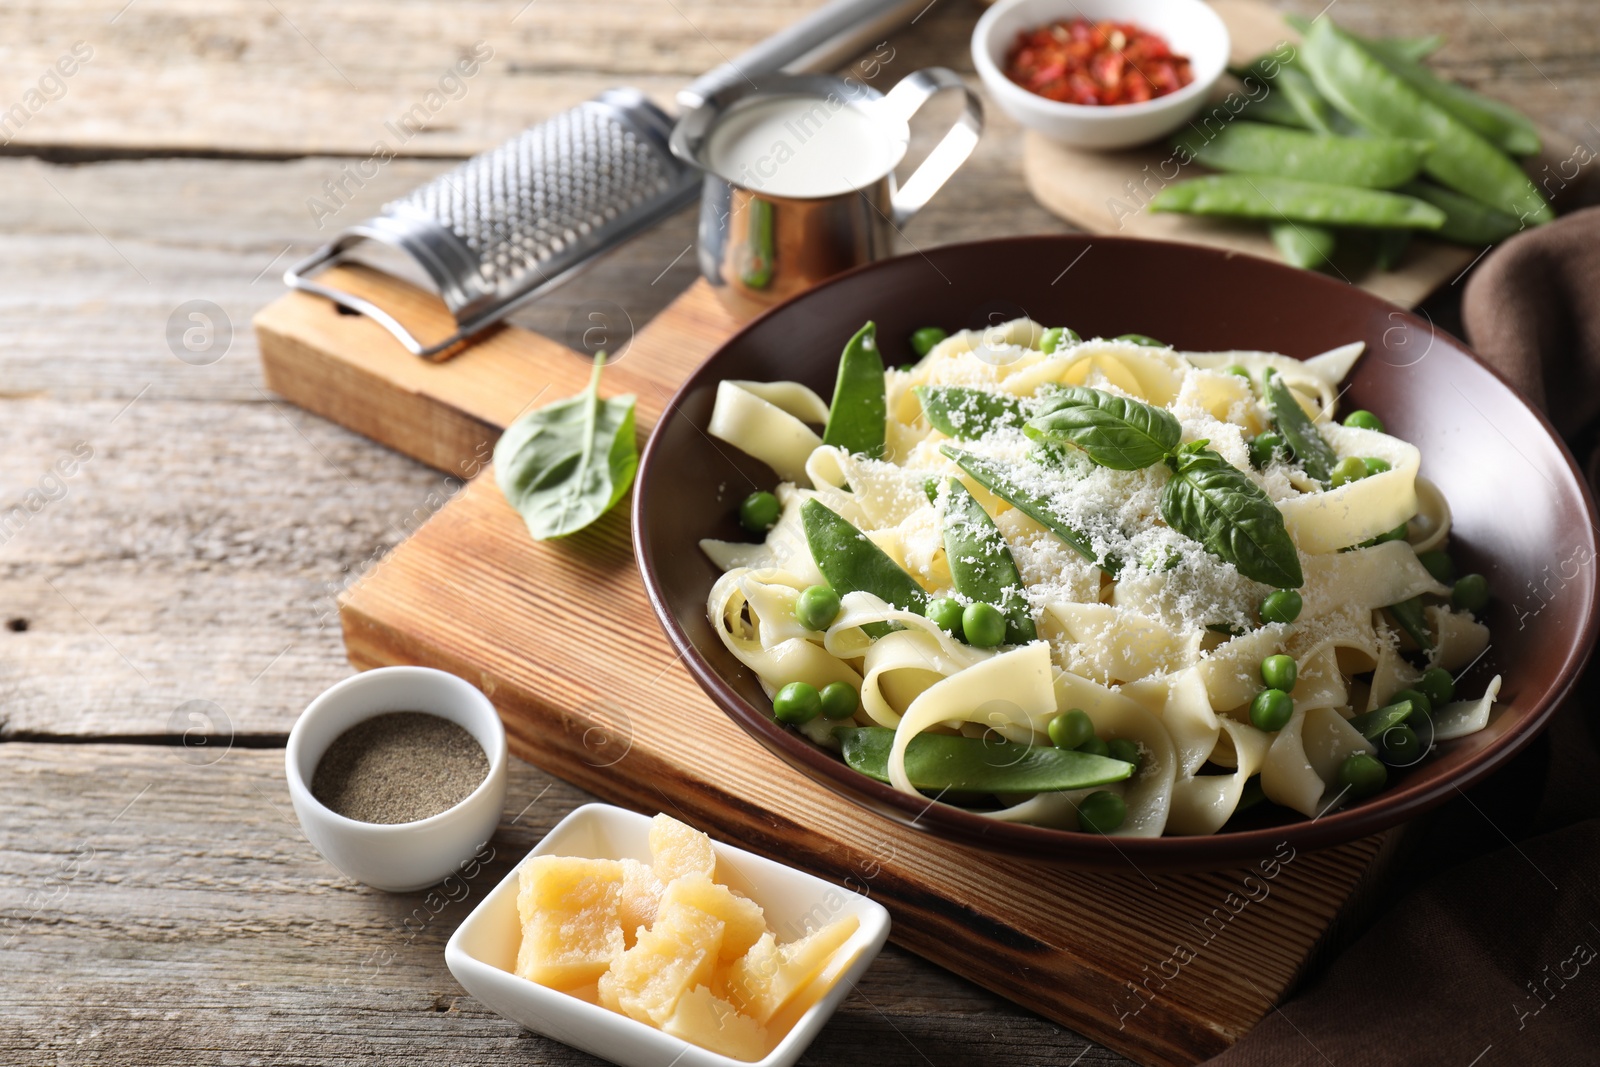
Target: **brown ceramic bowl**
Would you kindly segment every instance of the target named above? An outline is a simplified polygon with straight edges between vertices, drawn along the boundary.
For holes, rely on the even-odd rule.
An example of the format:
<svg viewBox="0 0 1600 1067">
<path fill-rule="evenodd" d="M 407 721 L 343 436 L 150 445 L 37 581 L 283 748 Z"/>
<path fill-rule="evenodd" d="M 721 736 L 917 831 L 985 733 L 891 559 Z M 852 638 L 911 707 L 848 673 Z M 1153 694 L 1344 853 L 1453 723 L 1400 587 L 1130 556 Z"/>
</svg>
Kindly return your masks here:
<svg viewBox="0 0 1600 1067">
<path fill-rule="evenodd" d="M 731 338 L 683 385 L 650 440 L 640 470 L 634 520 L 636 548 L 646 587 L 667 634 L 710 697 L 776 756 L 879 816 L 987 848 L 1052 857 L 1088 866 L 1219 868 L 1265 856 L 1281 841 L 1308 850 L 1362 838 L 1433 808 L 1506 762 L 1536 736 L 1571 686 L 1595 639 L 1597 587 L 1590 564 L 1599 557 L 1593 505 L 1573 460 L 1542 416 L 1455 340 L 1428 322 L 1347 284 L 1264 260 L 1188 245 L 1100 237 L 1063 236 L 1009 239 L 947 246 L 862 267 L 776 307 Z M 1304 358 L 1353 339 L 1368 343 L 1342 404 L 1376 410 L 1391 431 L 1423 448 L 1423 473 L 1441 487 L 1455 512 L 1452 549 L 1460 567 L 1487 575 L 1495 597 L 1489 620 L 1494 643 L 1461 686 L 1470 695 L 1500 672 L 1505 682 L 1489 728 L 1449 743 L 1375 797 L 1312 821 L 1275 815 L 1206 837 L 1114 838 L 997 822 L 946 805 L 926 803 L 865 778 L 775 720 L 755 677 L 725 651 L 707 620 L 704 601 L 718 572 L 696 547 L 701 537 L 741 538 L 734 514 L 740 498 L 775 481 L 770 469 L 706 436 L 717 383 L 723 379 L 798 380 L 829 396 L 842 344 L 869 318 L 876 321 L 886 363 L 913 359 L 906 339 L 919 326 L 978 327 L 1025 314 L 1046 324 L 1069 324 L 1086 336 L 1141 332 L 1190 350 L 1263 349 Z"/>
</svg>

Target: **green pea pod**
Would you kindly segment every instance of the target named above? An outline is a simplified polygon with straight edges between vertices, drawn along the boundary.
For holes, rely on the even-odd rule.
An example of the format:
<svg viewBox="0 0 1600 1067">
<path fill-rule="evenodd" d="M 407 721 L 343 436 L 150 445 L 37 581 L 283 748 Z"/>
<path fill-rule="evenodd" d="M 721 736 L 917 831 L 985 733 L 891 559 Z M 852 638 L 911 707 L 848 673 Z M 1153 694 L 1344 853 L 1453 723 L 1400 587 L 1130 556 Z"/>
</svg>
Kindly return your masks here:
<svg viewBox="0 0 1600 1067">
<path fill-rule="evenodd" d="M 921 403 L 924 413 L 933 427 L 948 436 L 960 440 L 974 440 L 1001 426 L 1021 426 L 1027 419 L 1021 398 L 967 387 L 924 385 L 912 389 Z"/>
<path fill-rule="evenodd" d="M 1369 49 L 1382 63 L 1424 97 L 1444 109 L 1502 150 L 1516 156 L 1536 155 L 1541 150 L 1541 138 L 1535 125 L 1523 114 L 1503 102 L 1480 94 L 1462 85 L 1440 78 L 1392 42 L 1379 40 L 1367 42 Z"/>
<path fill-rule="evenodd" d="M 1444 212 L 1423 201 L 1397 193 L 1306 181 L 1241 174 L 1225 174 L 1192 179 L 1167 186 L 1152 199 L 1149 210 L 1347 226 L 1435 230 L 1444 223 Z"/>
<path fill-rule="evenodd" d="M 1498 243 L 1520 231 L 1524 226 L 1519 219 L 1460 194 L 1428 183 L 1417 181 L 1402 187 L 1405 193 L 1425 200 L 1442 210 L 1446 216 L 1445 224 L 1437 231 L 1437 236 L 1451 241 L 1474 246 Z"/>
<path fill-rule="evenodd" d="M 1392 270 L 1397 266 L 1408 249 L 1412 238 L 1412 230 L 1374 230 L 1375 258 L 1376 266 L 1383 270 Z"/>
<path fill-rule="evenodd" d="M 1418 175 L 1427 147 L 1410 141 L 1385 138 L 1348 138 L 1273 127 L 1260 123 L 1235 121 L 1210 138 L 1202 132 L 1191 129 L 1175 140 L 1206 166 L 1216 170 L 1389 190 L 1402 185 Z"/>
<path fill-rule="evenodd" d="M 1348 720 L 1349 725 L 1358 731 L 1369 741 L 1374 741 L 1380 738 L 1389 730 L 1407 720 L 1414 713 L 1414 705 L 1409 701 L 1401 701 L 1364 714 L 1357 715 Z"/>
<path fill-rule="evenodd" d="M 1234 121 L 1251 121 L 1290 128 L 1309 129 L 1299 113 L 1281 92 L 1269 87 L 1266 92 L 1249 100 L 1235 117 Z"/>
<path fill-rule="evenodd" d="M 1333 134 L 1338 132 L 1337 113 L 1304 71 L 1294 67 L 1285 67 L 1276 81 L 1277 88 L 1308 129 L 1323 134 Z"/>
<path fill-rule="evenodd" d="M 1372 39 L 1375 43 L 1380 43 L 1409 58 L 1419 60 L 1436 51 L 1444 44 L 1446 39 L 1440 33 L 1423 36 L 1401 36 Z M 1302 34 L 1308 33 L 1313 21 L 1297 14 L 1289 13 L 1283 17 L 1288 24 Z"/>
<path fill-rule="evenodd" d="M 1325 485 L 1330 481 L 1332 468 L 1338 463 L 1338 457 L 1306 414 L 1287 384 L 1280 375 L 1273 375 L 1266 380 L 1265 398 L 1280 432 L 1309 476 Z"/>
<path fill-rule="evenodd" d="M 1505 212 L 1540 223 L 1553 219 L 1553 212 L 1526 175 L 1508 156 L 1447 110 L 1427 99 L 1356 39 L 1324 19 L 1314 23 L 1299 54 L 1318 89 L 1344 114 L 1377 133 L 1433 143 L 1423 169 L 1441 184 Z"/>
<path fill-rule="evenodd" d="M 846 345 L 840 360 L 835 388 L 822 442 L 876 458 L 882 456 L 885 448 L 887 411 L 885 387 L 885 368 L 875 339 L 875 324 L 869 320 Z"/>
<path fill-rule="evenodd" d="M 1337 242 L 1337 235 L 1332 229 L 1307 223 L 1280 222 L 1269 225 L 1269 233 L 1274 244 L 1286 262 L 1295 267 L 1314 270 L 1326 265 L 1333 255 Z"/>
<path fill-rule="evenodd" d="M 813 497 L 801 507 L 802 524 L 812 557 L 831 588 L 842 597 L 850 592 L 865 591 L 900 609 L 921 614 L 925 612 L 928 599 L 926 592 L 892 559 L 852 524 Z M 876 637 L 887 629 L 876 623 L 870 632 Z"/>
<path fill-rule="evenodd" d="M 1047 499 L 1023 488 L 1010 477 L 1002 466 L 987 458 L 942 445 L 940 451 L 986 489 L 1015 507 L 1048 529 L 1084 558 L 1114 577 L 1120 568 L 1120 561 L 1099 559 L 1087 535 L 1077 529 L 1055 509 Z"/>
<path fill-rule="evenodd" d="M 932 791 L 949 790 L 982 794 L 1056 792 L 1088 788 L 1126 780 L 1135 772 L 1132 763 L 1050 745 L 1029 745 L 991 737 L 980 738 L 926 733 L 915 736 L 906 747 L 905 770 L 915 788 Z M 840 727 L 833 732 L 840 741 L 845 764 L 876 781 L 888 782 L 888 762 L 896 731 L 882 727 Z"/>
<path fill-rule="evenodd" d="M 1020 574 L 1006 543 L 990 516 L 958 479 L 950 478 L 943 527 L 943 541 L 955 588 L 963 596 L 997 606 L 1006 616 L 1005 644 L 1020 644 L 1035 640 L 1036 632 Z"/>
<path fill-rule="evenodd" d="M 1400 627 L 1423 649 L 1430 649 L 1434 647 L 1432 637 L 1426 622 L 1423 606 L 1420 598 L 1414 597 L 1387 607 L 1387 611 Z"/>
</svg>

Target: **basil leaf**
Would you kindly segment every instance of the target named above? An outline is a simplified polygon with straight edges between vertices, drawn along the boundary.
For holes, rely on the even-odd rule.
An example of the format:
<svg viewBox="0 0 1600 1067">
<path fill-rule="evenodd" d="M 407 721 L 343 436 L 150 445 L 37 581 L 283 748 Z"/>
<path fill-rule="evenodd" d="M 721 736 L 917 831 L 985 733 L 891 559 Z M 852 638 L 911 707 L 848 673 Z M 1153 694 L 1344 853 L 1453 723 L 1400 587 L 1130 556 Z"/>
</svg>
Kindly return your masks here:
<svg viewBox="0 0 1600 1067">
<path fill-rule="evenodd" d="M 1120 561 L 1112 559 L 1101 560 L 1096 554 L 1088 537 L 1076 528 L 1054 508 L 1048 499 L 1024 489 L 1010 477 L 1002 466 L 986 458 L 941 444 L 940 451 L 985 488 L 1050 530 L 1084 558 L 1114 577 L 1120 569 Z"/>
<path fill-rule="evenodd" d="M 997 606 L 1006 616 L 1005 644 L 1020 644 L 1035 640 L 1037 635 L 1019 571 L 1005 541 L 990 516 L 959 480 L 950 478 L 943 527 L 943 541 L 955 589 L 964 596 Z"/>
<path fill-rule="evenodd" d="M 869 592 L 897 608 L 921 614 L 926 610 L 927 594 L 908 573 L 852 524 L 813 497 L 801 506 L 801 516 L 808 547 L 819 569 L 838 596 L 857 591 Z"/>
<path fill-rule="evenodd" d="M 1024 793 L 1075 790 L 1126 780 L 1134 771 L 1133 763 L 1047 745 L 1029 745 L 997 738 L 922 733 L 911 739 L 906 749 L 905 768 L 913 786 L 919 789 L 988 793 Z M 843 760 L 854 770 L 878 781 L 888 782 L 888 762 L 896 731 L 882 727 L 842 727 L 833 731 L 841 743 Z"/>
<path fill-rule="evenodd" d="M 1057 445 L 1072 445 L 1084 451 L 1096 464 L 1118 470 L 1138 470 L 1162 461 L 1181 441 L 1181 426 L 1170 411 L 1087 387 L 1069 387 L 1050 397 L 1054 409 L 1029 420 L 1024 427 L 1029 437 Z"/>
<path fill-rule="evenodd" d="M 635 428 L 635 397 L 628 395 L 602 400 L 597 393 L 605 360 L 603 352 L 598 358 L 585 392 L 526 413 L 505 430 L 494 449 L 495 483 L 522 517 L 535 541 L 563 537 L 583 529 L 604 515 L 627 493 L 639 464 Z"/>
<path fill-rule="evenodd" d="M 1287 384 L 1276 373 L 1268 376 L 1265 387 L 1265 398 L 1281 433 L 1308 476 L 1325 485 L 1330 481 L 1332 468 L 1338 463 L 1338 457 L 1307 416 Z"/>
<path fill-rule="evenodd" d="M 979 438 L 995 428 L 1006 426 L 1020 427 L 1027 419 L 1022 400 L 1016 397 L 967 387 L 923 385 L 913 388 L 931 425 L 941 433 L 959 440 L 971 440 Z"/>
<path fill-rule="evenodd" d="M 1293 589 L 1305 584 L 1296 548 L 1286 529 L 1282 515 L 1270 499 L 1251 479 L 1210 449 L 1178 453 L 1168 460 L 1174 473 L 1164 489 L 1161 504 L 1163 518 L 1170 527 L 1199 542 L 1213 554 L 1234 565 L 1246 577 L 1278 588 Z"/>
<path fill-rule="evenodd" d="M 823 437 L 823 444 L 841 447 L 851 453 L 862 453 L 874 458 L 881 457 L 885 451 L 887 414 L 884 365 L 876 343 L 874 322 L 869 321 L 848 342 L 840 358 L 835 388 Z"/>
</svg>

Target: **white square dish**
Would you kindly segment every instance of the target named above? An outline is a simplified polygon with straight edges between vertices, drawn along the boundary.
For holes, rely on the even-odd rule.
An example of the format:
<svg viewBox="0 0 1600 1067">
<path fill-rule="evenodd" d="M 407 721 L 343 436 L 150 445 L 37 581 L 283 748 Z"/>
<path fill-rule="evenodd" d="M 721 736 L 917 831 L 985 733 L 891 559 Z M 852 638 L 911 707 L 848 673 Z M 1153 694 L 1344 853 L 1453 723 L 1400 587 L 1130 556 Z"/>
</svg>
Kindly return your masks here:
<svg viewBox="0 0 1600 1067">
<path fill-rule="evenodd" d="M 854 915 L 860 926 L 839 951 L 838 960 L 849 961 L 829 990 L 799 1018 L 761 1061 L 739 1061 L 689 1043 L 581 998 L 516 976 L 513 971 L 521 934 L 517 904 L 518 870 L 530 858 L 542 855 L 649 861 L 649 817 L 609 805 L 589 803 L 570 812 L 481 902 L 454 933 L 446 947 L 446 964 L 463 988 L 493 1010 L 528 1029 L 626 1067 L 782 1067 L 794 1064 L 881 950 L 891 926 L 887 911 L 876 901 L 800 871 L 715 841 L 719 880 L 760 904 L 781 940 L 790 940 L 833 920 Z"/>
</svg>

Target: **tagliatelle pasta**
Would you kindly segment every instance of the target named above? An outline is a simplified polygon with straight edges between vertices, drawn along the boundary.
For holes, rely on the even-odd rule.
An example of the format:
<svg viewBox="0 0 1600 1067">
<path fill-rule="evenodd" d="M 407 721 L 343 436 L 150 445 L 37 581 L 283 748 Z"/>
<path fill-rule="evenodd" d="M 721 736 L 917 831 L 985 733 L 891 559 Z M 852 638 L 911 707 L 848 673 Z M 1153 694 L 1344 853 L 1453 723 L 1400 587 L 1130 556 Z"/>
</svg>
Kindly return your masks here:
<svg viewBox="0 0 1600 1067">
<path fill-rule="evenodd" d="M 708 617 L 729 651 L 760 678 L 781 719 L 900 791 L 960 803 L 995 819 L 1142 836 L 1215 833 L 1260 797 L 1310 818 L 1374 791 L 1388 772 L 1425 756 L 1432 743 L 1485 727 L 1500 679 L 1480 699 L 1451 702 L 1452 678 L 1485 651 L 1489 633 L 1447 583 L 1450 510 L 1440 491 L 1420 476 L 1423 452 L 1363 413 L 1344 426 L 1332 419 L 1340 385 L 1363 351 L 1356 343 L 1304 361 L 1266 352 L 1187 353 L 1142 338 L 1087 341 L 1019 319 L 996 328 L 946 337 L 913 366 L 871 374 L 881 364 L 870 323 L 850 344 L 832 405 L 798 383 L 721 382 L 709 432 L 774 468 L 777 519 L 757 542 L 702 541 L 721 574 L 708 596 Z M 862 422 L 861 411 L 884 411 L 883 426 Z"/>
</svg>

